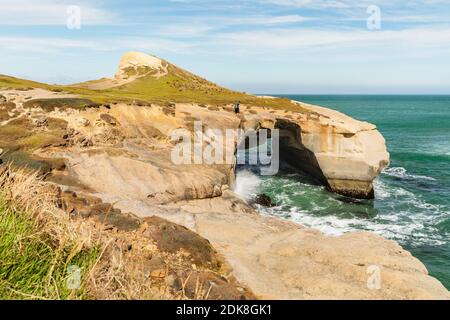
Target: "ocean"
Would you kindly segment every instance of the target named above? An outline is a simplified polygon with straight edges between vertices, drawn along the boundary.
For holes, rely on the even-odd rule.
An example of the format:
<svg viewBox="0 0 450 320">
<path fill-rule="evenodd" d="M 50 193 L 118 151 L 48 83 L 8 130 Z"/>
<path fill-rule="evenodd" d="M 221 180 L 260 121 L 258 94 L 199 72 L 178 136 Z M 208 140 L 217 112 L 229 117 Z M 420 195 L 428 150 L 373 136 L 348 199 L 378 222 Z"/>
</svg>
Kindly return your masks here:
<svg viewBox="0 0 450 320">
<path fill-rule="evenodd" d="M 335 109 L 357 119 L 370 122 L 376 125 L 385 138 L 391 157 L 391 164 L 375 182 L 375 200 L 361 204 L 344 202 L 338 197 L 328 192 L 321 186 L 316 185 L 309 178 L 284 167 L 278 175 L 269 177 L 259 176 L 247 167 L 242 167 L 238 170 L 236 192 L 247 199 L 261 193 L 267 193 L 277 205 L 275 208 L 260 208 L 267 214 L 295 221 L 303 225 L 317 229 L 331 236 L 337 236 L 348 232 L 362 230 L 370 231 L 398 242 L 426 265 L 430 273 L 450 289 L 450 96 L 388 95 L 281 95 L 291 99 Z"/>
</svg>

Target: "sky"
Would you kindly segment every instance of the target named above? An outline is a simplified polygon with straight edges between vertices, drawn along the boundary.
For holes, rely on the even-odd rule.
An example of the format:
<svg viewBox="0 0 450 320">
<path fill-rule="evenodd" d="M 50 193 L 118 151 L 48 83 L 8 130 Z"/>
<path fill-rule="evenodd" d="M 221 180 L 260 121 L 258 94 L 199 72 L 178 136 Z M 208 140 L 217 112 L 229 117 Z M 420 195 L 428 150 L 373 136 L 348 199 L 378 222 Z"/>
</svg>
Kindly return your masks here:
<svg viewBox="0 0 450 320">
<path fill-rule="evenodd" d="M 450 0 L 369 0 L 157 0 L 0 0 L 0 73 L 50 83 L 66 84 L 113 76 L 122 54 L 128 51 L 140 51 L 155 55 L 226 87 L 241 91 L 265 94 L 450 94 Z"/>
</svg>

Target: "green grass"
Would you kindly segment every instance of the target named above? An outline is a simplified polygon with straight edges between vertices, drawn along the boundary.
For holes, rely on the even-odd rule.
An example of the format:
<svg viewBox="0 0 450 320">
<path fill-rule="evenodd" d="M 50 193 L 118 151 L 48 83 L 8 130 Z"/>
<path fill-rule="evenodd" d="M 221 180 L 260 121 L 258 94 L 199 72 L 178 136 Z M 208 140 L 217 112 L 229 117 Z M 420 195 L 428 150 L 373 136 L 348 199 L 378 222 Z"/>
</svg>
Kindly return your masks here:
<svg viewBox="0 0 450 320">
<path fill-rule="evenodd" d="M 78 85 L 70 86 L 65 86 L 51 85 L 5 76 L 0 76 L 0 88 L 41 88 L 57 92 L 62 91 L 78 95 L 82 98 L 87 99 L 99 104 L 108 104 L 116 102 L 125 102 L 129 103 L 133 101 L 160 104 L 164 104 L 173 102 L 178 103 L 192 103 L 218 105 L 232 104 L 238 99 L 240 103 L 258 107 L 267 107 L 304 113 L 308 111 L 293 103 L 289 99 L 279 98 L 274 99 L 260 98 L 245 93 L 228 90 L 169 63 L 165 62 L 168 66 L 169 73 L 167 75 L 157 78 L 150 74 L 123 86 L 104 90 L 95 90 L 84 88 L 88 82 L 94 83 L 102 80 L 89 81 Z M 84 106 L 89 108 L 89 103 Z M 77 105 L 77 107 L 83 107 L 83 105 Z"/>
<path fill-rule="evenodd" d="M 16 212 L 1 194 L 0 197 L 0 300 L 23 299 L 91 299 L 86 286 L 86 275 L 91 270 L 99 255 L 99 250 L 95 249 L 80 251 L 75 244 L 69 244 L 61 245 L 57 243 L 49 236 L 41 231 L 41 226 L 28 213 Z M 81 269 L 81 287 L 77 289 L 69 289 L 67 285 L 69 275 L 68 268 L 75 265 Z"/>
<path fill-rule="evenodd" d="M 9 76 L 4 75 L 0 75 L 0 88 L 5 89 L 27 90 L 33 88 L 40 88 L 52 90 L 50 89 L 55 86 L 53 86 L 33 81 L 29 80 L 21 79 Z"/>
<path fill-rule="evenodd" d="M 53 111 L 57 108 L 61 110 L 67 108 L 77 109 L 81 109 L 89 107 L 97 107 L 99 105 L 88 99 L 72 98 L 54 98 L 52 99 L 36 99 L 27 101 L 23 104 L 24 108 L 39 107 L 43 109 L 44 111 L 49 112 Z"/>
<path fill-rule="evenodd" d="M 47 133 L 37 133 L 21 139 L 17 142 L 19 146 L 27 150 L 35 150 L 46 147 L 51 146 L 56 146 L 63 145 L 67 142 L 64 139 L 53 134 Z"/>
</svg>

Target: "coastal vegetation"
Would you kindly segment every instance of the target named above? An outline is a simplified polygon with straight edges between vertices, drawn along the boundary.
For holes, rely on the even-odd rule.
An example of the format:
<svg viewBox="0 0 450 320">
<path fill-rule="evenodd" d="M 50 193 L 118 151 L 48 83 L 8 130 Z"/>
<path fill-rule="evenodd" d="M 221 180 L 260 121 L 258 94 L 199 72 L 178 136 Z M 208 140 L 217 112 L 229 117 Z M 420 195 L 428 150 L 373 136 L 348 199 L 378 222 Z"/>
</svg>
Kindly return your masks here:
<svg viewBox="0 0 450 320">
<path fill-rule="evenodd" d="M 193 103 L 215 105 L 221 106 L 231 104 L 237 101 L 241 103 L 261 107 L 267 107 L 298 112 L 307 112 L 305 109 L 285 98 L 258 97 L 246 93 L 229 90 L 193 74 L 169 63 L 166 62 L 168 73 L 160 77 L 155 77 L 153 73 L 149 72 L 133 81 L 116 87 L 96 90 L 89 88 L 91 84 L 100 83 L 105 80 L 101 79 L 72 85 L 52 85 L 6 76 L 0 74 L 0 88 L 6 89 L 27 90 L 34 88 L 39 88 L 57 92 L 64 92 L 77 95 L 83 99 L 65 100 L 47 101 L 28 101 L 28 106 L 37 103 L 50 107 L 67 103 L 73 103 L 75 107 L 91 107 L 100 104 L 107 104 L 123 102 L 128 103 L 158 104 L 177 103 Z"/>
<path fill-rule="evenodd" d="M 63 192 L 55 185 L 46 183 L 39 173 L 21 169 L 16 169 L 2 163 L 0 172 L 0 300 L 22 299 L 45 300 L 140 299 L 243 299 L 254 298 L 251 292 L 241 286 L 234 280 L 225 278 L 227 270 L 223 265 L 222 259 L 207 240 L 185 228 L 156 217 L 143 220 L 129 214 L 124 214 L 95 198 L 70 192 Z"/>
<path fill-rule="evenodd" d="M 51 85 L 0 75 L 0 299 L 244 299 L 265 298 L 288 299 L 334 298 L 379 299 L 416 299 L 448 297 L 448 293 L 438 281 L 429 276 L 424 265 L 394 242 L 368 232 L 351 233 L 331 238 L 322 233 L 279 218 L 259 214 L 260 204 L 276 209 L 282 202 L 269 192 L 256 198 L 256 203 L 237 195 L 237 175 L 232 163 L 216 164 L 177 165 L 171 159 L 173 148 L 180 142 L 170 134 L 179 129 L 194 131 L 194 121 L 201 121 L 205 128 L 244 130 L 250 132 L 279 129 L 280 133 L 280 160 L 309 175 L 328 190 L 347 198 L 371 199 L 374 195 L 374 180 L 390 162 L 384 138 L 375 126 L 328 109 L 280 98 L 258 97 L 226 89 L 152 56 L 131 52 L 123 57 L 114 80 L 105 78 L 67 86 Z M 374 264 L 382 266 L 383 278 L 389 279 L 380 291 L 367 290 L 367 269 Z M 79 285 L 76 290 L 66 284 L 73 282 L 73 265 L 80 273 Z M 233 112 L 235 100 L 241 102 L 239 115 Z"/>
<path fill-rule="evenodd" d="M 87 278 L 94 268 L 100 256 L 100 247 L 96 245 L 88 246 L 64 217 L 57 215 L 50 202 L 43 202 L 35 198 L 42 186 L 34 180 L 35 176 L 24 175 L 22 171 L 13 175 L 7 167 L 2 167 L 2 172 L 0 176 L 1 189 L 0 194 L 0 299 L 87 299 L 91 298 L 87 285 Z M 71 276 L 67 271 L 71 265 L 76 265 L 80 272 L 80 279 L 72 279 L 79 282 L 79 286 L 74 290 L 67 286 Z"/>
</svg>

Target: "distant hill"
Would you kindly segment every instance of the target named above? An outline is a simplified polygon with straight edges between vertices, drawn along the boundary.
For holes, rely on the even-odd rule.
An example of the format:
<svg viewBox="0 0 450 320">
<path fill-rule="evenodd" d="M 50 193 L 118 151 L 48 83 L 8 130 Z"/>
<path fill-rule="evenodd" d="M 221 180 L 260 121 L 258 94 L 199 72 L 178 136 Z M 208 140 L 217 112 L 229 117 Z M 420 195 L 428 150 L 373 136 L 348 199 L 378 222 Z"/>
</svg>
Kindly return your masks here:
<svg viewBox="0 0 450 320">
<path fill-rule="evenodd" d="M 32 88 L 41 88 L 56 91 L 62 91 L 79 95 L 98 103 L 127 102 L 164 103 L 198 103 L 216 105 L 233 104 L 237 99 L 242 103 L 256 106 L 281 108 L 294 111 L 301 111 L 299 106 L 287 99 L 264 97 L 260 97 L 227 89 L 185 70 L 166 61 L 153 56 L 137 52 L 129 52 L 124 55 L 119 63 L 119 67 L 114 78 L 104 78 L 66 86 L 52 85 L 6 76 L 0 74 L 0 88 L 10 88 L 26 90 Z"/>
</svg>

